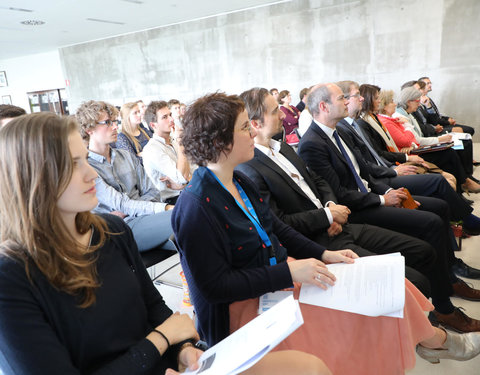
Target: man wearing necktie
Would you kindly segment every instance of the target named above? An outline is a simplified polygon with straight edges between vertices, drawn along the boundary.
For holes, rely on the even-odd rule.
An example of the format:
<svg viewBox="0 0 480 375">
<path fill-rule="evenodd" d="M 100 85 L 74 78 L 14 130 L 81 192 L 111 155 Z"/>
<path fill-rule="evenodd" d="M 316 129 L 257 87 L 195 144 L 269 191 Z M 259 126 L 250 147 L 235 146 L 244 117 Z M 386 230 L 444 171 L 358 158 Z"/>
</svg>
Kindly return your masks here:
<svg viewBox="0 0 480 375">
<path fill-rule="evenodd" d="M 437 257 L 431 270 L 425 273 L 431 282 L 432 292 L 432 299 L 436 309 L 434 313 L 436 318 L 444 324 L 454 327 L 462 327 L 461 330 L 480 330 L 480 322 L 467 317 L 467 326 L 462 325 L 463 313 L 452 305 L 449 296 L 454 293 L 459 295 L 464 294 L 460 289 L 466 284 L 454 275 L 451 268 L 455 260 L 448 235 L 449 225 L 442 217 L 448 217 L 448 206 L 443 200 L 427 197 L 414 197 L 420 204 L 420 210 L 411 210 L 400 208 L 406 194 L 402 188 L 395 189 L 371 177 L 367 166 L 357 148 L 347 140 L 336 134 L 336 124 L 348 115 L 348 101 L 337 84 L 317 84 L 311 91 L 306 102 L 314 119 L 299 143 L 299 155 L 313 171 L 323 177 L 328 182 L 338 199 L 338 203 L 349 207 L 351 211 L 349 221 L 353 223 L 375 225 L 417 237 L 431 244 L 436 251 Z M 437 272 L 440 268 L 444 272 Z"/>
</svg>

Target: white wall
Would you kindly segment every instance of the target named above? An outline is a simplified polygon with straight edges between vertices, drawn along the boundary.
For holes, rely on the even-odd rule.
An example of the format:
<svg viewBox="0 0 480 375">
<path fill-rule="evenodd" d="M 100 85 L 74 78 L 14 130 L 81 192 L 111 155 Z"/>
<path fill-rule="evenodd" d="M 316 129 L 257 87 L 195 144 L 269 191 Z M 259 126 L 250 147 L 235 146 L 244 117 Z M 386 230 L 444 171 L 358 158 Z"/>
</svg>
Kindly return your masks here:
<svg viewBox="0 0 480 375">
<path fill-rule="evenodd" d="M 12 100 L 12 104 L 23 108 L 30 114 L 27 92 L 54 89 L 65 88 L 65 81 L 60 62 L 59 52 L 56 50 L 50 52 L 9 59 L 0 60 L 0 71 L 5 71 L 7 76 L 8 87 L 0 87 L 0 104 L 2 103 L 1 96 L 10 95 Z"/>
</svg>

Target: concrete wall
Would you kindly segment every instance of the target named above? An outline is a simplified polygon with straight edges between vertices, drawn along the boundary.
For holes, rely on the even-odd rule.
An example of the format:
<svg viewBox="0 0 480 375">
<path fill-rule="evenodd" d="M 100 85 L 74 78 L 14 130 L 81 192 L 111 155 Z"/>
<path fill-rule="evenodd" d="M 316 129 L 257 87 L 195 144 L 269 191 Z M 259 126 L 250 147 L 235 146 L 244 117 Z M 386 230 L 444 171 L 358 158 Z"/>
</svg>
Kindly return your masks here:
<svg viewBox="0 0 480 375">
<path fill-rule="evenodd" d="M 300 88 L 319 82 L 352 79 L 362 83 L 375 83 L 384 88 L 398 90 L 401 83 L 428 74 L 434 83 L 432 96 L 443 111 L 457 118 L 458 122 L 480 126 L 480 112 L 478 106 L 480 95 L 480 39 L 474 36 L 480 13 L 480 1 L 476 0 L 295 0 L 290 3 L 276 5 L 132 34 L 60 49 L 65 78 L 72 82 L 69 89 L 71 109 L 75 109 L 81 101 L 88 99 L 103 99 L 119 104 L 131 99 L 176 98 L 188 102 L 205 93 L 220 90 L 230 93 L 238 93 L 254 86 L 275 87 L 292 91 L 295 102 Z"/>
</svg>

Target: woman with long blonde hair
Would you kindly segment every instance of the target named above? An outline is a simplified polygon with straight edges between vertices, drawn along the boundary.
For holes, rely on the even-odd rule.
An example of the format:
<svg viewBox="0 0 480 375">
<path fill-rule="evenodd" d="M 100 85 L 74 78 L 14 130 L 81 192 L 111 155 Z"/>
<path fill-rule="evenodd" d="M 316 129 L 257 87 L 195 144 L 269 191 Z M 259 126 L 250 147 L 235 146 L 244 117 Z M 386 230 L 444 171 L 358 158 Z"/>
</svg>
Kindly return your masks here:
<svg viewBox="0 0 480 375">
<path fill-rule="evenodd" d="M 141 117 L 141 112 L 137 102 L 129 102 L 131 103 L 126 103 L 121 107 L 120 114 L 122 121 L 122 126 L 121 131 L 118 135 L 118 138 L 116 144 L 116 148 L 124 149 L 130 152 L 140 159 L 139 160 L 143 165 L 142 158 L 142 153 L 143 147 L 147 144 L 151 137 L 140 125 L 142 120 Z"/>
</svg>

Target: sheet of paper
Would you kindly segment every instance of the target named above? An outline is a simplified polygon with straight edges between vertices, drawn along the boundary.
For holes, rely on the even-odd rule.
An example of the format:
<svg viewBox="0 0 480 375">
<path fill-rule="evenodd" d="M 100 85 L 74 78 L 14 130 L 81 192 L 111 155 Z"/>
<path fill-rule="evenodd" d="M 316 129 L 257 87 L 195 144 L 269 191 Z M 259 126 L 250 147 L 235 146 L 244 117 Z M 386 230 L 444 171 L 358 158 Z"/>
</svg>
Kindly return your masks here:
<svg viewBox="0 0 480 375">
<path fill-rule="evenodd" d="M 316 286 L 304 284 L 301 288 L 299 302 L 370 316 L 389 316 L 402 318 L 405 299 L 405 283 L 404 278 L 405 272 L 404 257 L 397 253 L 393 254 L 364 257 L 356 259 L 354 264 L 346 264 L 342 263 L 327 265 L 328 269 L 335 275 L 337 280 L 334 286 L 324 290 Z"/>
<path fill-rule="evenodd" d="M 464 146 L 462 140 L 467 140 L 472 139 L 471 135 L 468 133 L 458 133 L 452 132 L 454 133 L 449 133 L 452 137 L 454 144 L 452 148 L 456 150 L 463 150 L 464 148 Z"/>
<path fill-rule="evenodd" d="M 293 291 L 278 291 L 271 293 L 267 293 L 263 295 L 259 298 L 259 307 L 258 314 L 262 314 L 264 312 L 268 310 L 284 299 L 290 296 L 293 296 Z"/>
<path fill-rule="evenodd" d="M 186 374 L 216 375 L 221 374 L 237 374 L 247 369 L 253 365 L 285 338 L 303 324 L 303 320 L 298 303 L 291 295 L 278 303 L 217 344 L 203 353 L 199 360 L 200 368 L 195 371 L 185 371 Z"/>
</svg>

